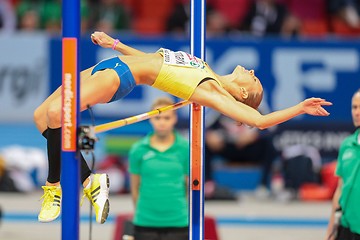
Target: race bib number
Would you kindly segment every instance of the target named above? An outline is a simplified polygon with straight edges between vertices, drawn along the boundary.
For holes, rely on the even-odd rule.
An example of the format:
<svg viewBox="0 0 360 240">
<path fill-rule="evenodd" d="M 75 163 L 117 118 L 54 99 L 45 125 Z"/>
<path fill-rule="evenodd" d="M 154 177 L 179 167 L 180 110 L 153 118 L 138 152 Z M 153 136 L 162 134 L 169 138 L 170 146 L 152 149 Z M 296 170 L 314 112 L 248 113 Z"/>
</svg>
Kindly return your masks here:
<svg viewBox="0 0 360 240">
<path fill-rule="evenodd" d="M 195 57 L 185 52 L 181 51 L 179 51 L 175 52 L 168 49 L 163 49 L 164 57 L 164 63 L 170 65 L 179 66 L 184 67 L 197 68 L 203 69 L 205 66 L 204 62 L 202 60 Z"/>
</svg>

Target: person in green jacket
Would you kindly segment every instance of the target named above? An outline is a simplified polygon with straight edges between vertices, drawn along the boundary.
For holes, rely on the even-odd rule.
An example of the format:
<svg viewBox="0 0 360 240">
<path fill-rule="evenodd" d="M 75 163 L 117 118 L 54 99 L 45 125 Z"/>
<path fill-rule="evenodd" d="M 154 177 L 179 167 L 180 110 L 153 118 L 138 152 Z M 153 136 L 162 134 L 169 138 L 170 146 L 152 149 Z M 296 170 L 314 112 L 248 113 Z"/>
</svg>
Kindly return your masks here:
<svg viewBox="0 0 360 240">
<path fill-rule="evenodd" d="M 135 208 L 133 221 L 134 227 L 134 238 L 137 240 L 154 240 L 158 239 L 169 240 L 188 240 L 188 208 L 187 189 L 189 170 L 189 142 L 174 130 L 177 120 L 176 111 L 164 112 L 149 120 L 153 128 L 153 132 L 134 144 L 131 149 L 129 155 L 129 171 L 131 175 L 131 192 Z M 170 105 L 175 103 L 169 98 L 165 97 L 156 99 L 151 109 L 155 109 Z"/>
<path fill-rule="evenodd" d="M 360 206 L 359 202 L 360 196 L 360 137 L 359 133 L 360 131 L 360 89 L 355 92 L 352 98 L 352 103 L 351 108 L 353 123 L 356 128 L 356 131 L 345 139 L 342 143 L 339 150 L 336 174 L 339 178 L 338 186 L 333 197 L 332 212 L 327 231 L 327 240 L 353 240 L 360 239 Z"/>
</svg>

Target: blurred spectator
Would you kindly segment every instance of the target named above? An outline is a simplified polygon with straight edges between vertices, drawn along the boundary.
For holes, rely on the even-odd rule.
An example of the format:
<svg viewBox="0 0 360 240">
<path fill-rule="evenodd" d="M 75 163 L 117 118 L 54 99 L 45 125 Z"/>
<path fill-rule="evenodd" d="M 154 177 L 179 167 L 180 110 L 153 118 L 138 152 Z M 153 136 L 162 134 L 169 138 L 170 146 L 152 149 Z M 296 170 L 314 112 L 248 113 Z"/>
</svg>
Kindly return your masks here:
<svg viewBox="0 0 360 240">
<path fill-rule="evenodd" d="M 6 187 L 8 187 L 14 191 L 25 192 L 29 192 L 35 190 L 39 181 L 43 181 L 47 172 L 47 168 L 45 152 L 39 149 L 30 147 L 25 147 L 14 145 L 15 146 L 10 146 L 0 149 L 0 156 L 2 156 L 3 163 L 1 168 L 1 162 L 0 165 L 0 169 L 6 169 L 2 173 L 6 180 L 10 184 Z M 0 179 L 1 177 L 1 171 L 0 173 Z"/>
<path fill-rule="evenodd" d="M 29 11 L 24 12 L 22 16 L 20 17 L 19 22 L 19 28 L 24 31 L 35 31 L 39 29 L 40 27 L 40 21 L 39 16 L 37 12 L 33 10 L 29 10 Z"/>
<path fill-rule="evenodd" d="M 312 146 L 308 145 L 297 144 L 288 147 L 283 150 L 281 154 L 284 184 L 284 188 L 275 195 L 276 199 L 283 202 L 291 200 L 297 199 L 299 191 L 303 184 L 310 183 L 320 183 L 320 172 L 322 165 L 322 161 L 320 153 L 318 149 Z"/>
<path fill-rule="evenodd" d="M 83 34 L 87 32 L 92 30 L 89 25 L 90 23 L 89 24 L 90 11 L 91 13 L 92 9 L 90 9 L 90 6 L 88 0 L 81 0 L 81 10 L 80 8 L 81 14 L 81 31 Z"/>
<path fill-rule="evenodd" d="M 62 4 L 61 0 L 24 0 L 19 2 L 16 9 L 18 22 L 18 27 L 20 30 L 33 31 L 43 29 L 52 34 L 61 34 L 62 28 Z M 81 28 L 82 32 L 87 31 L 88 27 L 88 20 L 89 10 L 88 5 L 86 0 L 81 0 Z"/>
<path fill-rule="evenodd" d="M 40 25 L 42 8 L 41 2 L 38 0 L 23 0 L 17 5 L 16 10 L 17 17 L 18 27 L 20 30 L 33 31 L 40 29 Z"/>
<path fill-rule="evenodd" d="M 92 1 L 91 6 L 92 11 L 89 17 L 89 25 L 92 29 L 96 29 L 98 31 L 108 32 L 109 33 L 120 30 L 125 30 L 129 28 L 130 20 L 130 14 L 128 10 L 122 2 L 118 0 L 100 0 L 98 1 Z"/>
<path fill-rule="evenodd" d="M 267 35 L 276 35 L 280 34 L 286 36 L 291 36 L 297 33 L 300 25 L 296 17 L 291 15 L 284 4 L 276 2 L 275 0 L 256 0 L 251 3 L 248 13 L 244 19 L 239 25 L 239 30 L 246 31 L 250 33 L 255 36 L 261 37 Z"/>
<path fill-rule="evenodd" d="M 184 34 L 187 32 L 189 23 L 189 14 L 190 8 L 189 1 L 185 0 L 177 0 L 173 9 L 167 21 L 166 22 L 166 31 L 171 33 L 180 34 Z"/>
<path fill-rule="evenodd" d="M 360 10 L 360 1 L 358 0 L 330 0 L 326 3 L 328 3 L 328 9 L 330 13 L 331 14 L 339 17 L 345 21 L 349 26 L 353 28 L 357 28 L 360 27 L 360 16 L 359 18 Z"/>
<path fill-rule="evenodd" d="M 10 1 L 8 0 L 0 0 L 0 32 L 11 32 L 15 30 L 16 26 L 16 18 L 14 10 L 12 5 Z"/>
<path fill-rule="evenodd" d="M 10 177 L 9 172 L 6 167 L 6 164 L 3 158 L 0 155 L 0 192 L 17 192 L 19 191 L 16 187 L 14 182 L 12 178 Z M 1 212 L 0 214 L 1 216 Z"/>
<path fill-rule="evenodd" d="M 209 3 L 207 7 L 206 27 L 206 33 L 208 37 L 220 36 L 225 35 L 229 30 L 229 24 L 227 19 L 223 14 L 223 13 L 219 11 L 211 5 Z"/>
<path fill-rule="evenodd" d="M 257 164 L 261 165 L 262 171 L 262 175 L 260 184 L 257 190 L 257 194 L 262 197 L 267 196 L 271 193 L 268 190 L 272 167 L 272 164 L 277 155 L 277 154 L 272 141 L 272 135 L 265 131 L 261 132 L 257 129 L 248 127 L 244 125 L 239 126 L 236 122 L 224 116 L 220 116 L 218 120 L 208 129 L 207 128 L 205 143 L 205 172 L 206 174 L 205 179 L 208 181 L 212 179 L 211 161 L 215 156 L 219 156 L 229 164 L 237 164 L 244 165 L 248 164 L 252 165 Z"/>
<path fill-rule="evenodd" d="M 61 33 L 62 28 L 61 23 L 62 25 L 62 1 L 60 0 L 47 0 L 43 2 L 42 7 L 41 26 L 49 33 L 57 34 Z M 87 0 L 81 0 L 80 3 L 81 26 L 81 32 L 84 33 L 88 31 L 88 22 L 89 14 L 90 10 L 88 5 Z"/>
<path fill-rule="evenodd" d="M 62 10 L 61 0 L 47 0 L 42 3 L 42 5 L 41 26 L 48 32 L 54 34 L 60 34 L 61 32 L 61 27 L 62 17 L 61 8 Z"/>
<path fill-rule="evenodd" d="M 188 31 L 188 27 L 190 19 L 190 6 L 189 1 L 185 0 L 177 0 L 172 12 L 169 17 L 167 22 L 166 29 L 167 32 L 179 34 L 184 34 Z M 207 3 L 206 16 L 206 30 L 207 36 L 221 36 L 229 31 L 229 24 L 226 17 L 224 16 L 222 12 L 218 11 L 213 5 L 211 1 Z"/>
</svg>

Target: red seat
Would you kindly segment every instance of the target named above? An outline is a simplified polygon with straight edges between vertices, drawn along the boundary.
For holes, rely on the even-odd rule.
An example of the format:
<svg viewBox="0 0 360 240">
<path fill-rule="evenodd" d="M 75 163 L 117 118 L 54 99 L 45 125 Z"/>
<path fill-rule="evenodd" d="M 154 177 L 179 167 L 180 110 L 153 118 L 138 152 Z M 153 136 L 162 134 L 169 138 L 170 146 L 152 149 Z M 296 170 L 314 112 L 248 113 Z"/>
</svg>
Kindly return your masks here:
<svg viewBox="0 0 360 240">
<path fill-rule="evenodd" d="M 299 199 L 303 200 L 304 201 L 324 201 L 329 200 L 331 199 L 333 195 L 328 187 L 317 184 L 309 183 L 308 184 L 304 184 L 300 187 L 299 192 Z"/>
<path fill-rule="evenodd" d="M 149 35 L 155 34 L 159 34 L 163 33 L 165 28 L 164 23 L 164 21 L 161 21 L 157 19 L 140 18 L 140 19 L 135 20 L 132 27 L 135 32 L 137 33 Z"/>
<path fill-rule="evenodd" d="M 287 0 L 283 1 L 288 7 L 291 12 L 296 16 L 302 20 L 309 19 L 319 20 L 320 19 L 325 19 L 327 18 L 326 5 L 326 0 L 300 0 L 302 1 L 296 0 Z"/>
<path fill-rule="evenodd" d="M 128 221 L 132 221 L 133 217 L 133 214 L 131 213 L 127 213 L 125 214 L 121 214 L 117 215 L 115 222 L 114 240 L 122 240 L 122 237 L 124 233 L 124 227 L 126 222 Z"/>
<path fill-rule="evenodd" d="M 158 34 L 164 32 L 166 22 L 174 6 L 173 0 L 132 0 L 131 2 L 132 10 L 134 18 L 132 27 L 136 32 L 144 34 Z"/>
<path fill-rule="evenodd" d="M 204 236 L 204 240 L 220 240 L 219 236 L 217 232 L 216 221 L 214 217 L 209 216 L 205 216 L 204 219 L 204 229 L 205 227 Z"/>
<path fill-rule="evenodd" d="M 322 19 L 316 20 L 311 19 L 307 19 L 302 21 L 301 30 L 301 35 L 306 36 L 313 36 L 317 37 L 326 36 L 328 33 L 328 26 L 327 21 L 326 21 Z"/>
<path fill-rule="evenodd" d="M 213 0 L 215 6 L 217 10 L 221 12 L 227 19 L 230 24 L 235 27 L 239 25 L 242 21 L 247 13 L 251 2 L 250 1 L 252 0 Z"/>
<path fill-rule="evenodd" d="M 337 187 L 338 182 L 338 178 L 335 174 L 336 165 L 336 161 L 332 161 L 334 162 L 324 164 L 320 172 L 322 185 L 316 184 L 311 183 L 302 185 L 299 191 L 299 196 L 301 200 L 308 201 L 330 200 L 332 198 L 335 191 Z"/>
<path fill-rule="evenodd" d="M 351 27 L 345 22 L 341 19 L 336 17 L 333 17 L 331 21 L 331 25 L 334 33 L 341 36 L 349 36 L 347 37 L 354 36 L 359 36 L 360 34 L 360 28 L 353 28 Z"/>
<path fill-rule="evenodd" d="M 323 165 L 323 166 L 320 173 L 321 177 L 321 182 L 322 180 L 323 185 L 329 188 L 332 194 L 334 194 L 338 184 L 338 179 L 339 179 L 335 174 L 336 167 L 337 163 L 338 162 L 334 161 L 329 163 Z"/>
</svg>

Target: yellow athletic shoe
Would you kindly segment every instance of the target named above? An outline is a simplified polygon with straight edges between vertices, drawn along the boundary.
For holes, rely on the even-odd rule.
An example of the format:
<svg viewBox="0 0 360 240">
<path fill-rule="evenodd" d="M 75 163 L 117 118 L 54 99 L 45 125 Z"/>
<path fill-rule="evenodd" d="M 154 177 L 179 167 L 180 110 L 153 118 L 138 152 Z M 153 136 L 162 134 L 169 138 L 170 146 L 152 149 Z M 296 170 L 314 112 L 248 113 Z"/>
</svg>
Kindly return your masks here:
<svg viewBox="0 0 360 240">
<path fill-rule="evenodd" d="M 41 199 L 43 199 L 41 210 L 38 216 L 38 221 L 41 222 L 50 222 L 54 220 L 60 215 L 61 205 L 61 198 L 62 194 L 61 187 L 59 186 L 42 186 L 44 193 Z"/>
<path fill-rule="evenodd" d="M 103 224 L 106 220 L 108 216 L 109 212 L 109 198 L 108 200 L 109 192 L 109 179 L 107 174 L 91 174 L 91 185 L 85 188 L 84 189 L 84 196 L 86 195 L 87 197 L 91 202 L 95 210 L 96 217 L 96 221 L 99 223 Z"/>
</svg>

